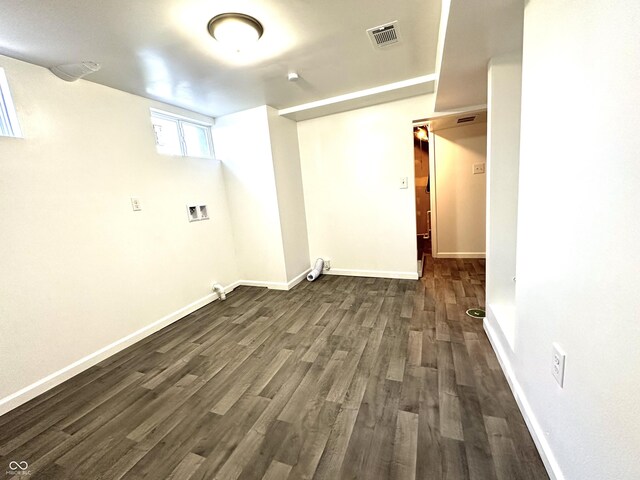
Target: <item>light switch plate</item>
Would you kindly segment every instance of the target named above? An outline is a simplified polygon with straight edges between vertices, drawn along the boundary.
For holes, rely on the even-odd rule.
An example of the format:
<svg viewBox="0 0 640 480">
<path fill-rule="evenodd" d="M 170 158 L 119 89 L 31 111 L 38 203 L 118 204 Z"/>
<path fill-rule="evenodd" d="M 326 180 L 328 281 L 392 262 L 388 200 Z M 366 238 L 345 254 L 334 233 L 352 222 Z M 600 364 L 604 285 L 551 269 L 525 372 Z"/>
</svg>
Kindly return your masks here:
<svg viewBox="0 0 640 480">
<path fill-rule="evenodd" d="M 402 177 L 401 179 L 400 188 L 403 189 L 407 189 L 408 187 L 408 177 Z"/>
</svg>

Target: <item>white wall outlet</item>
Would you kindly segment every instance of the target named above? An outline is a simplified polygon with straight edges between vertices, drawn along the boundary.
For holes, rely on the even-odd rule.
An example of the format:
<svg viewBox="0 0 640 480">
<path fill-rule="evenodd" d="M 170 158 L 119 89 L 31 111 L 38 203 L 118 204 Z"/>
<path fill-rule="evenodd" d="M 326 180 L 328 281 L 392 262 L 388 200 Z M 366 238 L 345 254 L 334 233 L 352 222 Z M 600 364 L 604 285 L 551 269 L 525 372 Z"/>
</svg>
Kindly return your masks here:
<svg viewBox="0 0 640 480">
<path fill-rule="evenodd" d="M 400 188 L 403 189 L 407 189 L 408 187 L 408 177 L 402 177 L 401 179 Z"/>
<path fill-rule="evenodd" d="M 136 197 L 131 197 L 131 202 L 132 210 L 135 211 L 141 211 L 142 209 L 140 199 Z"/>
<path fill-rule="evenodd" d="M 331 260 L 329 259 L 324 259 L 323 271 L 327 271 L 331 269 Z"/>
<path fill-rule="evenodd" d="M 480 163 L 476 164 L 473 164 L 473 173 L 474 175 L 479 174 L 484 174 L 485 172 L 485 163 Z"/>
<path fill-rule="evenodd" d="M 552 373 L 554 377 L 560 386 L 563 387 L 564 379 L 565 367 L 566 355 L 562 349 L 555 343 L 551 346 L 553 347 L 552 358 Z"/>
</svg>

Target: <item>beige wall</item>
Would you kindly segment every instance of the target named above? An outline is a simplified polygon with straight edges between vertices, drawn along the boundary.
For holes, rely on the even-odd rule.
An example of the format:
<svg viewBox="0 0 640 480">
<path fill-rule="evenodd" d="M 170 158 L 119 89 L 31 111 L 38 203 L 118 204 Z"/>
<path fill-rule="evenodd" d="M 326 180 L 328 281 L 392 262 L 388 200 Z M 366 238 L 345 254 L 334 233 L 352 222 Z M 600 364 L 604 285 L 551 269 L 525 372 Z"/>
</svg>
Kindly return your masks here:
<svg viewBox="0 0 640 480">
<path fill-rule="evenodd" d="M 309 256 L 296 123 L 278 116 L 277 111 L 268 105 L 217 118 L 214 130 L 214 139 L 217 157 L 222 161 L 235 243 L 238 266 L 241 278 L 246 283 L 280 289 L 287 289 L 305 276 L 309 269 Z"/>
<path fill-rule="evenodd" d="M 347 274 L 370 276 L 391 276 L 416 279 L 416 229 L 414 163 L 412 133 L 412 121 L 429 115 L 432 111 L 433 95 L 426 95 L 300 122 L 298 128 L 310 256 L 313 261 L 317 257 L 332 259 L 332 272 Z M 399 188 L 402 177 L 408 177 L 408 189 Z"/>
<path fill-rule="evenodd" d="M 493 58 L 489 64 L 488 81 L 487 204 L 487 277 L 486 292 L 487 316 L 492 321 L 498 322 L 512 348 L 514 343 L 516 326 L 515 292 L 517 229 L 518 181 L 520 138 L 520 108 L 522 73 L 522 54 L 518 53 Z"/>
<path fill-rule="evenodd" d="M 46 69 L 0 56 L 0 66 L 5 68 L 25 139 L 0 137 L 0 217 L 2 221 L 0 264 L 0 413 L 51 385 L 50 379 L 14 398 L 12 394 L 165 317 L 177 318 L 189 312 L 184 307 L 212 300 L 210 285 L 215 280 L 227 286 L 238 278 L 220 161 L 157 155 L 148 107 L 179 110 L 86 81 L 65 83 Z M 190 201 L 205 202 L 210 208 L 211 221 L 187 222 L 186 205 Z M 57 377 L 59 381 L 122 347 L 122 343 Z M 133 213 L 129 197 L 140 197 L 143 211 Z"/>
<path fill-rule="evenodd" d="M 585 0 L 578 4 L 548 0 L 530 0 L 525 6 L 516 264 L 517 268 L 516 298 L 517 326 L 513 351 L 498 328 L 489 324 L 488 330 L 555 478 L 569 480 L 640 479 L 639 447 L 640 391 L 640 277 L 640 220 L 635 211 L 640 203 L 640 137 L 637 132 L 640 127 L 640 64 L 637 60 L 637 47 L 640 43 L 640 4 L 635 0 L 619 0 L 614 6 L 599 0 Z M 567 353 L 564 385 L 561 389 L 552 375 L 552 343 L 556 343 Z"/>
<path fill-rule="evenodd" d="M 280 217 L 283 246 L 285 258 L 287 282 L 291 282 L 301 275 L 305 275 L 310 268 L 309 251 L 303 190 L 302 183 L 297 127 L 296 122 L 279 116 L 277 110 L 271 107 L 267 107 L 269 129 Z"/>
<path fill-rule="evenodd" d="M 266 106 L 256 108 L 217 118 L 214 130 L 214 142 L 216 149 L 216 156 L 222 161 L 239 270 L 242 279 L 255 281 L 273 287 L 281 287 L 286 284 L 286 272 L 274 171 Z"/>
<path fill-rule="evenodd" d="M 435 188 L 431 190 L 435 197 L 435 228 L 434 255 L 440 257 L 483 257 L 485 253 L 486 174 L 473 174 L 473 164 L 486 163 L 486 123 L 478 123 L 463 126 L 434 131 L 435 167 L 433 172 Z"/>
</svg>

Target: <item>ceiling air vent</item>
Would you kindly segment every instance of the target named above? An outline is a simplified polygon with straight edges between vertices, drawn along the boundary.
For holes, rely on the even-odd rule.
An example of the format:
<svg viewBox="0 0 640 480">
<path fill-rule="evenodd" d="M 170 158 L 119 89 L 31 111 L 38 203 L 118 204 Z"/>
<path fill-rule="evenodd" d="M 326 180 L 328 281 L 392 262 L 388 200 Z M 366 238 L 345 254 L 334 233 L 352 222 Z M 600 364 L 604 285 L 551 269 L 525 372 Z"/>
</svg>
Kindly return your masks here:
<svg viewBox="0 0 640 480">
<path fill-rule="evenodd" d="M 397 20 L 389 23 L 366 30 L 374 47 L 378 48 L 382 48 L 399 42 L 397 27 Z"/>
<path fill-rule="evenodd" d="M 469 116 L 467 117 L 462 117 L 457 119 L 457 124 L 460 124 L 469 122 L 473 122 L 476 118 L 476 116 Z"/>
</svg>

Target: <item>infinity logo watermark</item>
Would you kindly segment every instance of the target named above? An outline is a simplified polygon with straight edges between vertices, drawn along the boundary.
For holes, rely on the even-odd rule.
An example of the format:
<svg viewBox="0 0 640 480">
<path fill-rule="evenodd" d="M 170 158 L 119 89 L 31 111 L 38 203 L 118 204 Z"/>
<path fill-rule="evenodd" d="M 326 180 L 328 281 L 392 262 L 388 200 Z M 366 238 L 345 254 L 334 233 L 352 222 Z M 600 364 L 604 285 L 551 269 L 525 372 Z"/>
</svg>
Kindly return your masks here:
<svg viewBox="0 0 640 480">
<path fill-rule="evenodd" d="M 30 475 L 31 472 L 28 470 L 29 464 L 25 461 L 11 461 L 8 466 L 9 470 L 8 469 L 6 473 L 10 475 Z"/>
</svg>

